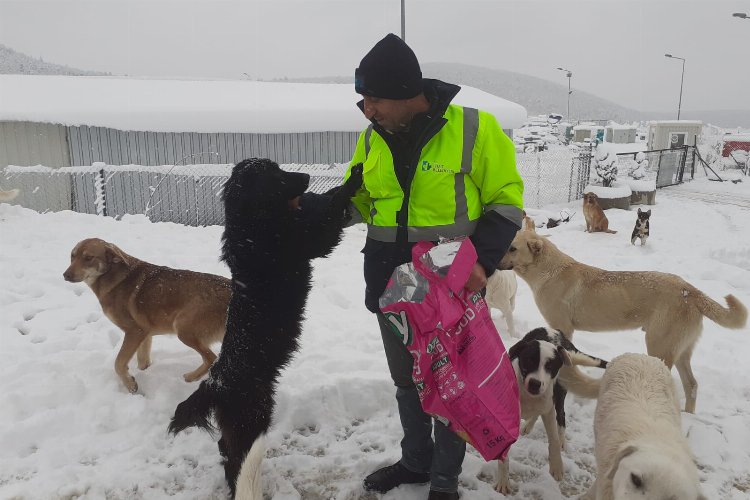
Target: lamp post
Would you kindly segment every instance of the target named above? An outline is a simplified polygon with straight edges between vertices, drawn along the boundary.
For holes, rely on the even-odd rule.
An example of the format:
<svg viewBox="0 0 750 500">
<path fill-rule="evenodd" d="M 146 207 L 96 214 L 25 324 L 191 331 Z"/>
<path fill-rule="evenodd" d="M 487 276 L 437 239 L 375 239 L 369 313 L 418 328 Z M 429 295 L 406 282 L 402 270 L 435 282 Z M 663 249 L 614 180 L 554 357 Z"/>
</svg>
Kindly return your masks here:
<svg viewBox="0 0 750 500">
<path fill-rule="evenodd" d="M 570 121 L 571 120 L 570 113 L 570 95 L 572 94 L 571 85 L 571 81 L 572 73 L 571 71 L 561 67 L 558 67 L 555 69 L 560 70 L 566 72 L 566 77 L 567 75 L 569 85 L 567 103 L 567 111 L 566 120 Z"/>
<path fill-rule="evenodd" d="M 680 120 L 681 105 L 681 101 L 683 89 L 684 75 L 685 59 L 680 57 L 674 56 L 670 54 L 665 54 L 665 57 L 670 58 L 677 59 L 682 61 L 682 74 L 681 79 L 680 92 L 678 106 L 678 112 L 677 119 Z"/>
<path fill-rule="evenodd" d="M 405 0 L 401 0 L 401 37 L 404 42 L 406 42 L 405 33 Z"/>
<path fill-rule="evenodd" d="M 750 19 L 750 15 L 749 17 L 746 13 L 733 13 L 732 16 L 735 17 L 742 19 Z"/>
</svg>

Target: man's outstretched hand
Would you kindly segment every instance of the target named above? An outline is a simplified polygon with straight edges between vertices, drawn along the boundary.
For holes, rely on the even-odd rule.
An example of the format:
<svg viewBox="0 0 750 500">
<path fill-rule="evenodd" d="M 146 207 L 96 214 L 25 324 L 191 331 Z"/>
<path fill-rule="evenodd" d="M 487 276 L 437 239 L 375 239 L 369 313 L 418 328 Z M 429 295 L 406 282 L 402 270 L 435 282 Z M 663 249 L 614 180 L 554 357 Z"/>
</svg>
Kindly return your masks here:
<svg viewBox="0 0 750 500">
<path fill-rule="evenodd" d="M 477 262 L 473 267 L 470 275 L 464 287 L 473 292 L 477 292 L 483 288 L 486 287 L 487 281 L 486 273 L 483 266 Z"/>
</svg>

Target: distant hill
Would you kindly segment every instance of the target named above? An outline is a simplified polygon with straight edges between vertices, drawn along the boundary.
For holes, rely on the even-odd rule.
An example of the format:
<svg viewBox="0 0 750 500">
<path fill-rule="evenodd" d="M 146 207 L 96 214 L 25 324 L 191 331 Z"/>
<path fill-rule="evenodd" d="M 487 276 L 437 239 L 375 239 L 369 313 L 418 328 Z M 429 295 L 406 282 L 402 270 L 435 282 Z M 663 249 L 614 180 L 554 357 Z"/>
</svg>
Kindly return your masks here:
<svg viewBox="0 0 750 500">
<path fill-rule="evenodd" d="M 520 104 L 526 108 L 529 115 L 547 114 L 553 112 L 565 114 L 567 86 L 524 74 L 457 63 L 422 63 L 423 76 L 430 78 L 436 78 L 451 82 L 462 83 Z M 646 120 L 668 120 L 676 118 L 676 111 L 642 112 L 621 106 L 613 102 L 579 90 L 574 90 L 571 100 L 571 113 L 575 119 L 586 120 L 613 120 L 619 122 L 626 122 Z M 726 110 L 682 111 L 681 118 L 698 120 L 723 127 L 750 127 L 750 109 L 746 110 Z M 332 77 L 285 79 L 285 81 L 296 81 L 338 83 L 353 83 L 353 77 L 340 77 Z"/>
<path fill-rule="evenodd" d="M 0 44 L 0 74 L 53 75 L 88 76 L 106 76 L 111 74 L 107 73 L 81 70 L 62 65 L 55 64 L 46 62 L 41 59 L 36 59 L 19 52 Z"/>
</svg>

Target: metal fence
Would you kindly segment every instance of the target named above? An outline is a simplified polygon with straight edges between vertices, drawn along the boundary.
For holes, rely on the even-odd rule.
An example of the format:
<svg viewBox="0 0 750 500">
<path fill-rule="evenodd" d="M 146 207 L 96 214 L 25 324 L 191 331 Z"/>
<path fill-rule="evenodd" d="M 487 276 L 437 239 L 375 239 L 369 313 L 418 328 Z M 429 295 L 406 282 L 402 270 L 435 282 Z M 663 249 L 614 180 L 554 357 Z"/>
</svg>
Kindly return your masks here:
<svg viewBox="0 0 750 500">
<path fill-rule="evenodd" d="M 654 181 L 657 189 L 681 183 L 685 180 L 685 175 L 689 175 L 690 179 L 694 179 L 696 162 L 696 148 L 692 146 L 684 146 L 680 148 L 646 151 L 634 153 L 618 153 L 618 171 L 622 175 L 626 175 L 642 167 L 645 175 L 642 179 Z"/>
<path fill-rule="evenodd" d="M 6 188 L 19 188 L 21 194 L 12 202 L 41 212 L 67 210 L 119 218 L 127 214 L 145 214 L 153 221 L 167 221 L 194 226 L 219 225 L 224 223 L 223 204 L 221 200 L 222 189 L 231 172 L 232 164 L 216 164 L 149 166 L 121 166 L 96 163 L 92 166 L 52 168 L 44 167 L 5 167 L 2 184 Z M 589 145 L 581 147 L 563 147 L 540 151 L 517 153 L 517 165 L 525 184 L 524 206 L 538 208 L 548 204 L 569 202 L 581 198 L 589 177 L 592 149 Z M 303 171 L 311 175 L 310 191 L 323 192 L 340 183 L 347 168 L 345 163 L 326 165 L 282 164 L 282 168 L 289 171 Z"/>
<path fill-rule="evenodd" d="M 19 195 L 11 202 L 40 212 L 68 210 L 119 218 L 127 214 L 146 214 L 151 221 L 166 221 L 194 226 L 221 225 L 225 222 L 221 193 L 234 165 L 228 164 L 215 165 L 211 164 L 155 167 L 149 166 L 115 166 L 98 163 L 88 167 L 64 167 L 56 169 L 45 167 L 5 167 L 2 177 L 2 185 L 19 189 Z M 347 164 L 314 165 L 286 164 L 281 167 L 288 171 L 303 171 L 311 175 L 310 192 L 323 192 L 341 183 Z"/>
<path fill-rule="evenodd" d="M 593 145 L 587 144 L 564 147 L 554 147 L 540 151 L 532 151 L 517 153 L 517 167 L 524 181 L 524 207 L 540 208 L 545 205 L 556 203 L 564 203 L 583 198 L 583 189 L 589 182 Z"/>
</svg>

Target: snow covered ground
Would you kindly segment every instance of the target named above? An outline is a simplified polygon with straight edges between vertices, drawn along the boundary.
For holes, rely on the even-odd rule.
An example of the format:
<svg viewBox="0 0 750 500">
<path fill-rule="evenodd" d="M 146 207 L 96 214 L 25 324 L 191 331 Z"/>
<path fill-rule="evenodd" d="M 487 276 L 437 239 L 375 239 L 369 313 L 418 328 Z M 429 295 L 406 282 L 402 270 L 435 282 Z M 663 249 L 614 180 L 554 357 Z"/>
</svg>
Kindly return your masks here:
<svg viewBox="0 0 750 500">
<path fill-rule="evenodd" d="M 96 298 L 84 283 L 72 284 L 61 279 L 73 245 L 82 238 L 97 236 L 115 243 L 134 256 L 159 264 L 229 275 L 218 259 L 221 227 L 192 228 L 169 223 L 151 223 L 141 215 L 118 220 L 69 212 L 41 214 L 6 203 L 0 206 L 0 424 L 0 499 L 224 499 L 227 492 L 215 440 L 204 432 L 188 431 L 174 438 L 165 431 L 175 406 L 196 388 L 180 377 L 199 363 L 198 355 L 170 335 L 154 339 L 152 366 L 143 372 L 130 365 L 140 387 L 139 395 L 128 395 L 112 369 L 122 334 L 102 313 Z M 426 498 L 426 486 L 405 486 L 382 496 L 363 492 L 360 481 L 369 471 L 398 459 L 400 434 L 394 395 L 374 318 L 364 308 L 361 268 L 364 228 L 352 227 L 332 257 L 317 262 L 300 352 L 281 378 L 276 416 L 263 469 L 265 497 L 283 500 L 353 499 L 416 500 Z M 554 229 L 540 229 L 567 253 L 588 264 L 619 270 L 657 270 L 679 274 L 717 300 L 730 292 L 750 306 L 750 177 L 740 184 L 713 183 L 704 179 L 658 191 L 651 218 L 651 236 L 646 247 L 629 245 L 636 211 L 608 210 L 610 225 L 618 234 L 585 234 L 580 202 L 529 211 L 541 221 L 565 208 L 574 218 Z M 706 496 L 713 500 L 750 498 L 750 330 L 728 331 L 706 320 L 704 333 L 692 363 L 699 385 L 696 415 L 683 414 L 683 427 L 697 459 Z M 563 453 L 565 476 L 559 484 L 548 473 L 546 438 L 541 423 L 511 449 L 511 481 L 517 493 L 511 498 L 553 500 L 578 496 L 592 483 L 594 468 L 592 423 L 595 403 L 568 397 L 568 450 Z M 573 339 L 580 349 L 607 359 L 627 351 L 645 352 L 642 331 L 606 333 L 578 332 Z M 497 464 L 484 462 L 472 448 L 464 461 L 461 486 L 463 500 L 503 498 L 493 490 Z M 519 332 L 544 324 L 526 285 L 520 281 L 515 315 Z M 505 323 L 495 310 L 497 323 L 504 331 Z M 503 332 L 506 347 L 513 341 Z"/>
</svg>

